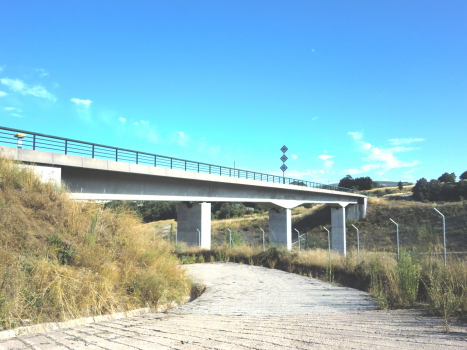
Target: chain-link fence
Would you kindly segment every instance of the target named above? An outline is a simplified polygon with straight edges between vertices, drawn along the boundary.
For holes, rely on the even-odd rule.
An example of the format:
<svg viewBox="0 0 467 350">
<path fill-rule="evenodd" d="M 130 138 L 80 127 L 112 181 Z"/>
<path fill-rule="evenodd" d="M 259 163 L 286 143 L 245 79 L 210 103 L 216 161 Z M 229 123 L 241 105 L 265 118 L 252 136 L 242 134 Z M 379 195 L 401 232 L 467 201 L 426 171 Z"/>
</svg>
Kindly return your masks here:
<svg viewBox="0 0 467 350">
<path fill-rule="evenodd" d="M 443 217 L 432 218 L 432 219 L 398 223 L 396 218 L 394 221 L 399 225 L 397 226 L 388 220 L 390 226 L 381 227 L 369 229 L 359 228 L 360 249 L 373 252 L 389 252 L 397 254 L 397 228 L 399 232 L 399 247 L 408 251 L 416 251 L 417 253 L 435 256 L 440 258 L 444 258 L 443 227 Z M 447 262 L 452 261 L 457 261 L 457 258 L 467 258 L 467 213 L 459 214 L 445 217 L 445 230 L 446 252 Z M 310 248 L 318 248 L 327 249 L 327 232 L 324 230 L 310 230 L 304 229 L 307 231 L 305 247 Z M 346 231 L 347 250 L 357 250 L 357 230 L 349 224 Z M 358 221 L 354 225 L 358 228 Z"/>
</svg>

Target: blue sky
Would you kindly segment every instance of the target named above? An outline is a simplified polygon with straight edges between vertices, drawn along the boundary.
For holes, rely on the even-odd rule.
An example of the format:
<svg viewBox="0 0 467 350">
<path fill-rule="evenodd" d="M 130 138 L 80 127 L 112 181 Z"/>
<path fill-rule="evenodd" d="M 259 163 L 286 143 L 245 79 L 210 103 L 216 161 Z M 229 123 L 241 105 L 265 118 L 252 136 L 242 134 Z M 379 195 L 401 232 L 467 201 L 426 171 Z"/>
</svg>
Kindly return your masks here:
<svg viewBox="0 0 467 350">
<path fill-rule="evenodd" d="M 221 165 L 241 168 L 279 175 L 281 145 L 289 147 L 286 176 L 332 184 L 348 174 L 355 177 L 368 176 L 376 180 L 414 181 L 422 177 L 436 178 L 446 171 L 459 175 L 467 169 L 465 143 L 467 117 L 467 1 L 107 1 L 5 1 L 0 6 L 3 15 L 0 30 L 0 125 L 4 126 Z"/>
</svg>

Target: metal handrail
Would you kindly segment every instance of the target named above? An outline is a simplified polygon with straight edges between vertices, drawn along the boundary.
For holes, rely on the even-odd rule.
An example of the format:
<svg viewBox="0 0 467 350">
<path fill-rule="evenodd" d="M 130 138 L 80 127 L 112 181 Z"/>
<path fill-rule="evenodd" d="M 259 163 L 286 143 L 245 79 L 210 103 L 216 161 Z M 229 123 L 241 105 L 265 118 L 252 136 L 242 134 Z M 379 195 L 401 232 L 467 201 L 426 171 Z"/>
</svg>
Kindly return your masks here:
<svg viewBox="0 0 467 350">
<path fill-rule="evenodd" d="M 357 190 L 312 182 L 251 171 L 198 162 L 143 152 L 83 141 L 15 129 L 4 127 L 0 127 L 0 145 L 16 145 L 16 141 L 14 137 L 15 132 L 27 135 L 22 141 L 22 148 L 28 148 L 34 150 L 45 150 L 68 154 L 78 155 L 93 158 L 118 161 L 124 161 L 128 163 L 142 164 L 173 169 L 213 174 L 223 176 L 242 178 L 269 182 L 303 186 L 344 192 L 359 193 Z M 85 146 L 90 146 L 88 150 Z"/>
</svg>

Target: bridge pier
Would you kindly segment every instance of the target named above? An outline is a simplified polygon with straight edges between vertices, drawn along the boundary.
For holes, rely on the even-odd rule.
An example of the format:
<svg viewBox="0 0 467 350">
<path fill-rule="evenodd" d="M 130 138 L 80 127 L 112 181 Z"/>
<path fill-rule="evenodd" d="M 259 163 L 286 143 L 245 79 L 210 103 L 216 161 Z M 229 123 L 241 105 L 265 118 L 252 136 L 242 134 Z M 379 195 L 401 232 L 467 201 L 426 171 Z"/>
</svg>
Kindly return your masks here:
<svg viewBox="0 0 467 350">
<path fill-rule="evenodd" d="M 179 242 L 186 242 L 188 245 L 199 246 L 199 236 L 198 229 L 201 233 L 201 248 L 211 249 L 211 203 L 192 203 L 194 204 L 179 203 L 178 207 L 177 222 L 177 238 Z"/>
<path fill-rule="evenodd" d="M 331 227 L 332 236 L 331 234 L 332 248 L 333 250 L 345 256 L 346 254 L 346 216 L 345 212 L 346 210 L 345 206 L 343 207 L 331 207 L 331 223 L 332 229 Z"/>
<path fill-rule="evenodd" d="M 269 242 L 275 244 L 279 246 L 286 246 L 289 251 L 292 247 L 292 232 L 291 209 L 285 209 L 279 210 L 275 209 L 271 209 L 269 212 Z"/>
</svg>

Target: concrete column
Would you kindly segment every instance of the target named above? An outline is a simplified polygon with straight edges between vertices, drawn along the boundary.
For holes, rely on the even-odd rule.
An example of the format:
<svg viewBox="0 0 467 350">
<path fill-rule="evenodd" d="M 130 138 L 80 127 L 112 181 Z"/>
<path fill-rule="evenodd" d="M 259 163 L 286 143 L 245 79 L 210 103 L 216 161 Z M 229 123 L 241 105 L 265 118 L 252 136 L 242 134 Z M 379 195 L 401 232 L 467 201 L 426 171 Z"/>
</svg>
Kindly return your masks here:
<svg viewBox="0 0 467 350">
<path fill-rule="evenodd" d="M 345 207 L 341 207 L 337 208 L 331 207 L 331 212 L 332 238 L 331 236 L 332 250 L 333 250 L 341 254 L 346 255 L 346 222 Z"/>
<path fill-rule="evenodd" d="M 351 204 L 347 205 L 346 210 L 346 216 L 347 220 L 351 221 L 355 221 L 364 219 L 366 217 L 367 199 L 368 198 L 359 198 L 358 204 Z"/>
<path fill-rule="evenodd" d="M 211 203 L 203 203 L 189 204 L 181 203 L 178 205 L 177 224 L 177 237 L 179 242 L 181 241 L 193 246 L 198 246 L 199 242 L 199 236 L 198 229 L 201 231 L 201 248 L 211 249 Z"/>
<path fill-rule="evenodd" d="M 285 209 L 278 211 L 275 209 L 271 209 L 269 212 L 269 239 L 270 243 L 274 243 L 278 246 L 286 246 L 290 251 L 292 247 L 292 234 L 291 209 Z"/>
</svg>

